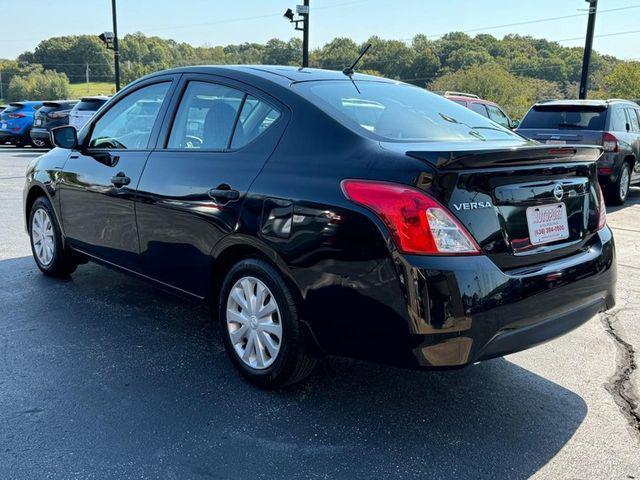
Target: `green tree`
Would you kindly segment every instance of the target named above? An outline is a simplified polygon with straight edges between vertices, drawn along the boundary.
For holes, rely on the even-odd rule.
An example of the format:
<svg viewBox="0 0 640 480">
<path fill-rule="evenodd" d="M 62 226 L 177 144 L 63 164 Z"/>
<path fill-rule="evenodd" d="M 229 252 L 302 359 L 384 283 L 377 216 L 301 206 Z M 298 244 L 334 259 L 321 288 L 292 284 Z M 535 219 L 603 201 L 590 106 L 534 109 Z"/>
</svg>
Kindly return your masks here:
<svg viewBox="0 0 640 480">
<path fill-rule="evenodd" d="M 33 100 L 51 100 L 64 99 L 68 98 L 70 92 L 68 79 L 65 74 L 47 70 L 42 73 L 32 73 L 26 76 L 14 76 L 11 80 L 6 95 L 8 101 Z"/>
<path fill-rule="evenodd" d="M 606 84 L 611 95 L 619 98 L 636 99 L 640 99 L 640 61 L 629 61 L 618 65 L 611 74 L 606 77 Z"/>
<path fill-rule="evenodd" d="M 262 63 L 270 65 L 301 65 L 302 57 L 302 41 L 298 38 L 292 38 L 287 42 L 277 39 L 272 39 L 268 41 L 265 47 L 262 60 Z"/>
</svg>

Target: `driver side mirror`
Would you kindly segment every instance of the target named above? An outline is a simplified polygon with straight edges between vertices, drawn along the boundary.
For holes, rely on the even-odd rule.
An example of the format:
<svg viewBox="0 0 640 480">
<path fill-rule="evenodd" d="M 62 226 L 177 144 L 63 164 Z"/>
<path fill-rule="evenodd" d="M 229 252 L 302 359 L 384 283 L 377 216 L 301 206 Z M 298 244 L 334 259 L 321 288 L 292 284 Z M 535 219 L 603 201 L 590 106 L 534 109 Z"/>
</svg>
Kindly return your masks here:
<svg viewBox="0 0 640 480">
<path fill-rule="evenodd" d="M 520 121 L 518 120 L 512 120 L 511 123 L 511 127 L 509 127 L 513 130 L 517 129 L 520 125 Z"/>
<path fill-rule="evenodd" d="M 53 128 L 50 133 L 51 143 L 57 147 L 68 149 L 75 149 L 78 145 L 77 130 L 72 126 L 60 126 L 62 127 Z"/>
</svg>

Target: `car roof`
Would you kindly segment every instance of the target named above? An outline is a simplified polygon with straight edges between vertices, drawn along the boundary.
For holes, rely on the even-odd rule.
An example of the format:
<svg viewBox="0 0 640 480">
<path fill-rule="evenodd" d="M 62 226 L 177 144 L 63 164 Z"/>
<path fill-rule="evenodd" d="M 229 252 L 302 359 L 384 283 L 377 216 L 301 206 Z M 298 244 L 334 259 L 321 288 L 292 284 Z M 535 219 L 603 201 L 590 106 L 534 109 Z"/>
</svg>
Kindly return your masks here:
<svg viewBox="0 0 640 480">
<path fill-rule="evenodd" d="M 111 97 L 108 96 L 98 95 L 94 96 L 81 97 L 80 101 L 85 102 L 87 102 L 99 100 L 107 100 Z"/>
<path fill-rule="evenodd" d="M 342 71 L 311 68 L 303 68 L 292 66 L 264 65 L 206 65 L 200 66 L 180 67 L 151 74 L 143 78 L 150 78 L 157 75 L 172 73 L 178 74 L 183 73 L 207 73 L 223 75 L 234 73 L 240 73 L 273 81 L 277 83 L 288 84 L 311 81 L 349 80 L 348 78 Z M 364 74 L 356 73 L 352 76 L 354 80 L 371 80 L 380 82 L 395 83 L 402 83 L 395 80 Z"/>
<path fill-rule="evenodd" d="M 618 103 L 628 104 L 632 106 L 638 106 L 635 102 L 623 99 L 608 99 L 604 100 L 584 99 L 569 99 L 565 100 L 553 100 L 538 102 L 533 106 L 538 106 L 542 105 L 549 106 L 575 106 L 598 107 L 606 107 L 611 104 Z"/>
</svg>

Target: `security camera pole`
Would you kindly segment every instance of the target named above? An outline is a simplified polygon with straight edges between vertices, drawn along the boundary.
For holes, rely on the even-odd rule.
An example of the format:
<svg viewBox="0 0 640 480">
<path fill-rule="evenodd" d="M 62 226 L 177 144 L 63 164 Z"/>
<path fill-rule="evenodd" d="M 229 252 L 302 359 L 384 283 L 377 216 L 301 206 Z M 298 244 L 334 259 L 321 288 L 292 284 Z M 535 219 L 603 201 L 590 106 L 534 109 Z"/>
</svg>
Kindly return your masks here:
<svg viewBox="0 0 640 480">
<path fill-rule="evenodd" d="M 117 22 L 116 5 L 116 0 L 112 0 L 113 31 L 114 35 L 113 42 L 114 58 L 115 80 L 116 92 L 120 91 L 120 54 L 118 44 Z"/>
<path fill-rule="evenodd" d="M 588 87 L 589 71 L 592 49 L 594 31 L 597 11 L 597 0 L 586 0 L 589 4 L 589 14 L 583 60 L 581 80 L 579 94 L 579 99 L 586 99 Z"/>
<path fill-rule="evenodd" d="M 295 30 L 303 32 L 303 52 L 302 67 L 304 68 L 308 67 L 309 61 L 309 0 L 304 0 L 304 5 L 296 5 L 296 12 L 301 18 L 296 19 L 292 9 L 287 9 L 284 15 L 289 21 L 295 25 Z M 302 27 L 300 27 L 300 23 L 302 23 Z"/>
</svg>

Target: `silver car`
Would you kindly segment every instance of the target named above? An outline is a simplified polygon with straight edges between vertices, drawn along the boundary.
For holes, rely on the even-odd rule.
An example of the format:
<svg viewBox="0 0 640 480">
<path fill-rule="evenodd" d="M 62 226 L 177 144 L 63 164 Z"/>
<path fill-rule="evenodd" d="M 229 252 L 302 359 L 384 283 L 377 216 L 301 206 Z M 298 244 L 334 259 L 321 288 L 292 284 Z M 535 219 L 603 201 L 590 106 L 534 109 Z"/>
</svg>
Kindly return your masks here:
<svg viewBox="0 0 640 480">
<path fill-rule="evenodd" d="M 102 105 L 106 103 L 110 97 L 106 96 L 94 96 L 92 97 L 84 97 L 74 106 L 69 115 L 69 125 L 75 127 L 79 132 L 82 128 Z"/>
</svg>

